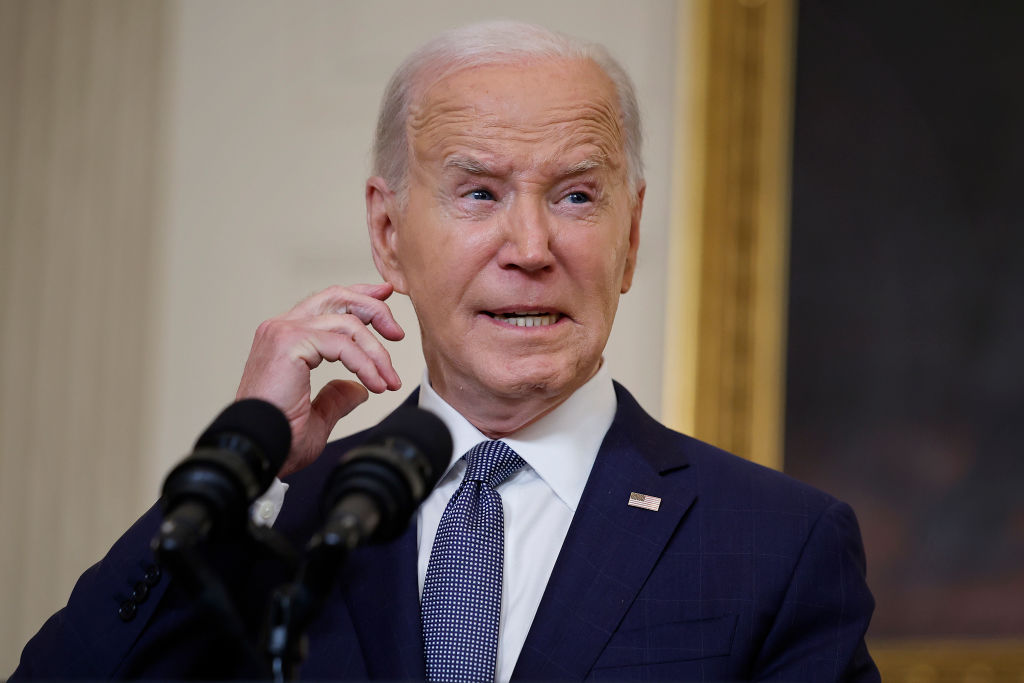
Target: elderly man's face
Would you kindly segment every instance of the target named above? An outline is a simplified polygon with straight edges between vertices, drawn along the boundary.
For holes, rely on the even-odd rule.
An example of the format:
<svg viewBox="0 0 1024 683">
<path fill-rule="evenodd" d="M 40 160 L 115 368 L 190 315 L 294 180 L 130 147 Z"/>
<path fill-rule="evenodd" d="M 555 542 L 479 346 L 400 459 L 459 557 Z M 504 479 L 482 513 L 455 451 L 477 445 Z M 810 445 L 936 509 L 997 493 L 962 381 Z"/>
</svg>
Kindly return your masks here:
<svg viewBox="0 0 1024 683">
<path fill-rule="evenodd" d="M 402 207 L 387 189 L 375 193 L 388 216 L 372 219 L 375 259 L 383 276 L 411 298 L 419 319 L 432 386 L 451 403 L 469 400 L 517 401 L 526 398 L 564 399 L 597 371 L 621 294 L 629 289 L 635 264 L 643 192 L 629 189 L 618 105 L 611 81 L 595 66 L 586 61 L 550 60 L 517 65 L 485 66 L 459 71 L 431 85 L 407 123 L 411 145 L 407 201 Z"/>
</svg>

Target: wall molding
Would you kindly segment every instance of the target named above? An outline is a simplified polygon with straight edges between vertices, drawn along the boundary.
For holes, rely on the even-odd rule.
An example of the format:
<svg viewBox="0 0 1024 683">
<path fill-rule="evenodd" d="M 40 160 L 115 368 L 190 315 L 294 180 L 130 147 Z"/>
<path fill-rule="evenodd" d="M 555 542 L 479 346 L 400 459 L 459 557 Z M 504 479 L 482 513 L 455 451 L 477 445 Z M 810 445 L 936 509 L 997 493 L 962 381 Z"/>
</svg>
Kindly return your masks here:
<svg viewBox="0 0 1024 683">
<path fill-rule="evenodd" d="M 680 48 L 679 69 L 691 68 L 692 96 L 677 101 L 692 103 L 688 112 L 680 111 L 677 120 L 691 122 L 681 139 L 690 140 L 690 150 L 676 149 L 676 194 L 679 198 L 674 217 L 670 272 L 684 274 L 685 280 L 670 285 L 666 349 L 665 422 L 751 460 L 776 468 L 782 467 L 782 431 L 791 137 L 794 3 L 790 0 L 700 0 L 686 19 L 697 25 L 679 34 L 695 36 Z"/>
<path fill-rule="evenodd" d="M 116 530 L 126 528 L 143 510 L 136 484 L 142 463 L 143 405 L 151 347 L 150 325 L 157 187 L 164 3 L 123 0 L 0 1 L 0 255 L 0 319 L 4 345 L 0 358 L 0 546 L 8 550 L 0 568 L 0 584 L 6 598 L 0 634 L 0 672 L 14 670 L 22 645 L 66 599 L 79 573 L 107 550 Z"/>
</svg>

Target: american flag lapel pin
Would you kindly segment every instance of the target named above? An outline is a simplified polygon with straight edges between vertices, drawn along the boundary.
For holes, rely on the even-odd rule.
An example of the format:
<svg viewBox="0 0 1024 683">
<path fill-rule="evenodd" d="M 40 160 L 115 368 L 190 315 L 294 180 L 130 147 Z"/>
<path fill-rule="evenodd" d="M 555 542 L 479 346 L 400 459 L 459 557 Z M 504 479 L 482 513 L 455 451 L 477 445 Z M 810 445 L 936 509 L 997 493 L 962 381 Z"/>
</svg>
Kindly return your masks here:
<svg viewBox="0 0 1024 683">
<path fill-rule="evenodd" d="M 659 511 L 662 498 L 640 493 L 632 492 L 629 494 L 628 505 L 630 506 L 642 508 L 653 511 Z"/>
</svg>

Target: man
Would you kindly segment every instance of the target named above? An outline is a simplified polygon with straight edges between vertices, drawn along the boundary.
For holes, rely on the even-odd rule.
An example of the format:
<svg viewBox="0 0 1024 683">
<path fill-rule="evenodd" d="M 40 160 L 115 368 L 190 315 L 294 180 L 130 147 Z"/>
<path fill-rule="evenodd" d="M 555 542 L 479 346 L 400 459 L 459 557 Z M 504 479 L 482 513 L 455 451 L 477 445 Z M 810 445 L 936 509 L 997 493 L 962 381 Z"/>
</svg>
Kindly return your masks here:
<svg viewBox="0 0 1024 683">
<path fill-rule="evenodd" d="M 384 347 L 370 329 L 395 342 L 404 334 L 384 302 L 395 291 L 411 297 L 421 329 L 428 374 L 412 400 L 441 416 L 453 434 L 452 465 L 400 540 L 354 552 L 311 635 L 305 678 L 487 679 L 878 680 L 863 640 L 872 608 L 857 525 L 849 508 L 818 491 L 675 433 L 652 421 L 601 365 L 618 302 L 634 276 L 644 193 L 637 108 L 628 77 L 603 50 L 529 25 L 504 22 L 471 26 L 444 35 L 415 52 L 397 72 L 384 98 L 375 147 L 375 173 L 365 187 L 373 259 L 385 284 L 329 288 L 258 328 L 237 396 L 263 398 L 286 412 L 294 442 L 281 474 L 290 486 L 274 527 L 301 547 L 320 523 L 316 502 L 326 472 L 362 435 L 324 446 L 334 424 L 369 396 L 402 386 Z M 244 676 L 253 674 L 199 617 L 184 592 L 155 566 L 147 548 L 159 519 L 151 510 L 81 579 L 70 601 L 26 648 L 17 676 Z M 211 551 L 221 573 L 237 581 L 236 596 L 264 596 L 261 559 L 226 545 Z M 340 361 L 359 380 L 330 382 L 311 402 L 309 371 L 324 361 Z M 461 541 L 463 513 L 497 521 L 496 530 Z M 489 457 L 503 474 L 471 475 Z"/>
</svg>

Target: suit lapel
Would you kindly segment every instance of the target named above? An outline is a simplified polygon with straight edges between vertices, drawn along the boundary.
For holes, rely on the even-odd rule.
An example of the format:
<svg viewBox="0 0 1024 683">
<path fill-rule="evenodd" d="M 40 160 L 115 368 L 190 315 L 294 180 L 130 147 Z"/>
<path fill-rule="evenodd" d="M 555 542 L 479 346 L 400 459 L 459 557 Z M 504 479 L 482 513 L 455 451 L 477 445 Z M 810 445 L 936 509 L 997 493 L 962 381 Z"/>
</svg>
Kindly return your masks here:
<svg viewBox="0 0 1024 683">
<path fill-rule="evenodd" d="M 353 557 L 353 573 L 345 579 L 344 597 L 348 604 L 370 678 L 389 680 L 423 679 L 425 674 L 416 570 L 417 566 L 416 525 L 415 519 L 400 538 L 389 544 L 366 547 L 359 552 L 358 558 Z"/>
<path fill-rule="evenodd" d="M 526 679 L 584 678 L 624 616 L 695 497 L 694 489 L 666 479 L 685 475 L 686 460 L 671 432 L 650 418 L 621 386 L 616 385 L 619 410 L 603 442 L 512 677 Z M 631 492 L 662 497 L 658 512 L 627 505 Z"/>
<path fill-rule="evenodd" d="M 328 604 L 310 630 L 310 658 L 301 672 L 314 678 L 370 678 L 390 680 L 424 679 L 425 673 L 421 633 L 417 576 L 417 523 L 414 516 L 403 534 L 392 542 L 358 548 L 349 555 L 339 577 L 338 590 L 330 599 L 336 605 L 340 598 L 348 609 L 333 608 Z M 306 481 L 296 482 L 296 490 L 317 491 L 340 456 L 366 439 L 368 431 L 328 445 L 324 455 L 313 465 L 297 474 L 292 481 L 305 477 Z M 313 507 L 317 497 L 306 496 L 306 513 L 294 512 L 298 519 L 291 525 L 305 524 L 291 534 L 298 538 L 309 538 L 321 517 Z M 304 500 L 290 493 L 289 504 L 283 507 L 286 514 L 298 509 Z M 416 405 L 419 391 L 414 391 L 402 405 Z"/>
<path fill-rule="evenodd" d="M 366 663 L 369 679 L 412 680 L 425 678 L 425 666 L 423 650 L 417 572 L 417 518 L 415 514 L 404 533 L 392 543 L 368 546 L 360 550 L 358 557 L 353 556 L 350 566 L 357 573 L 343 583 L 345 595 Z M 402 403 L 403 407 L 418 404 L 418 388 Z"/>
</svg>

